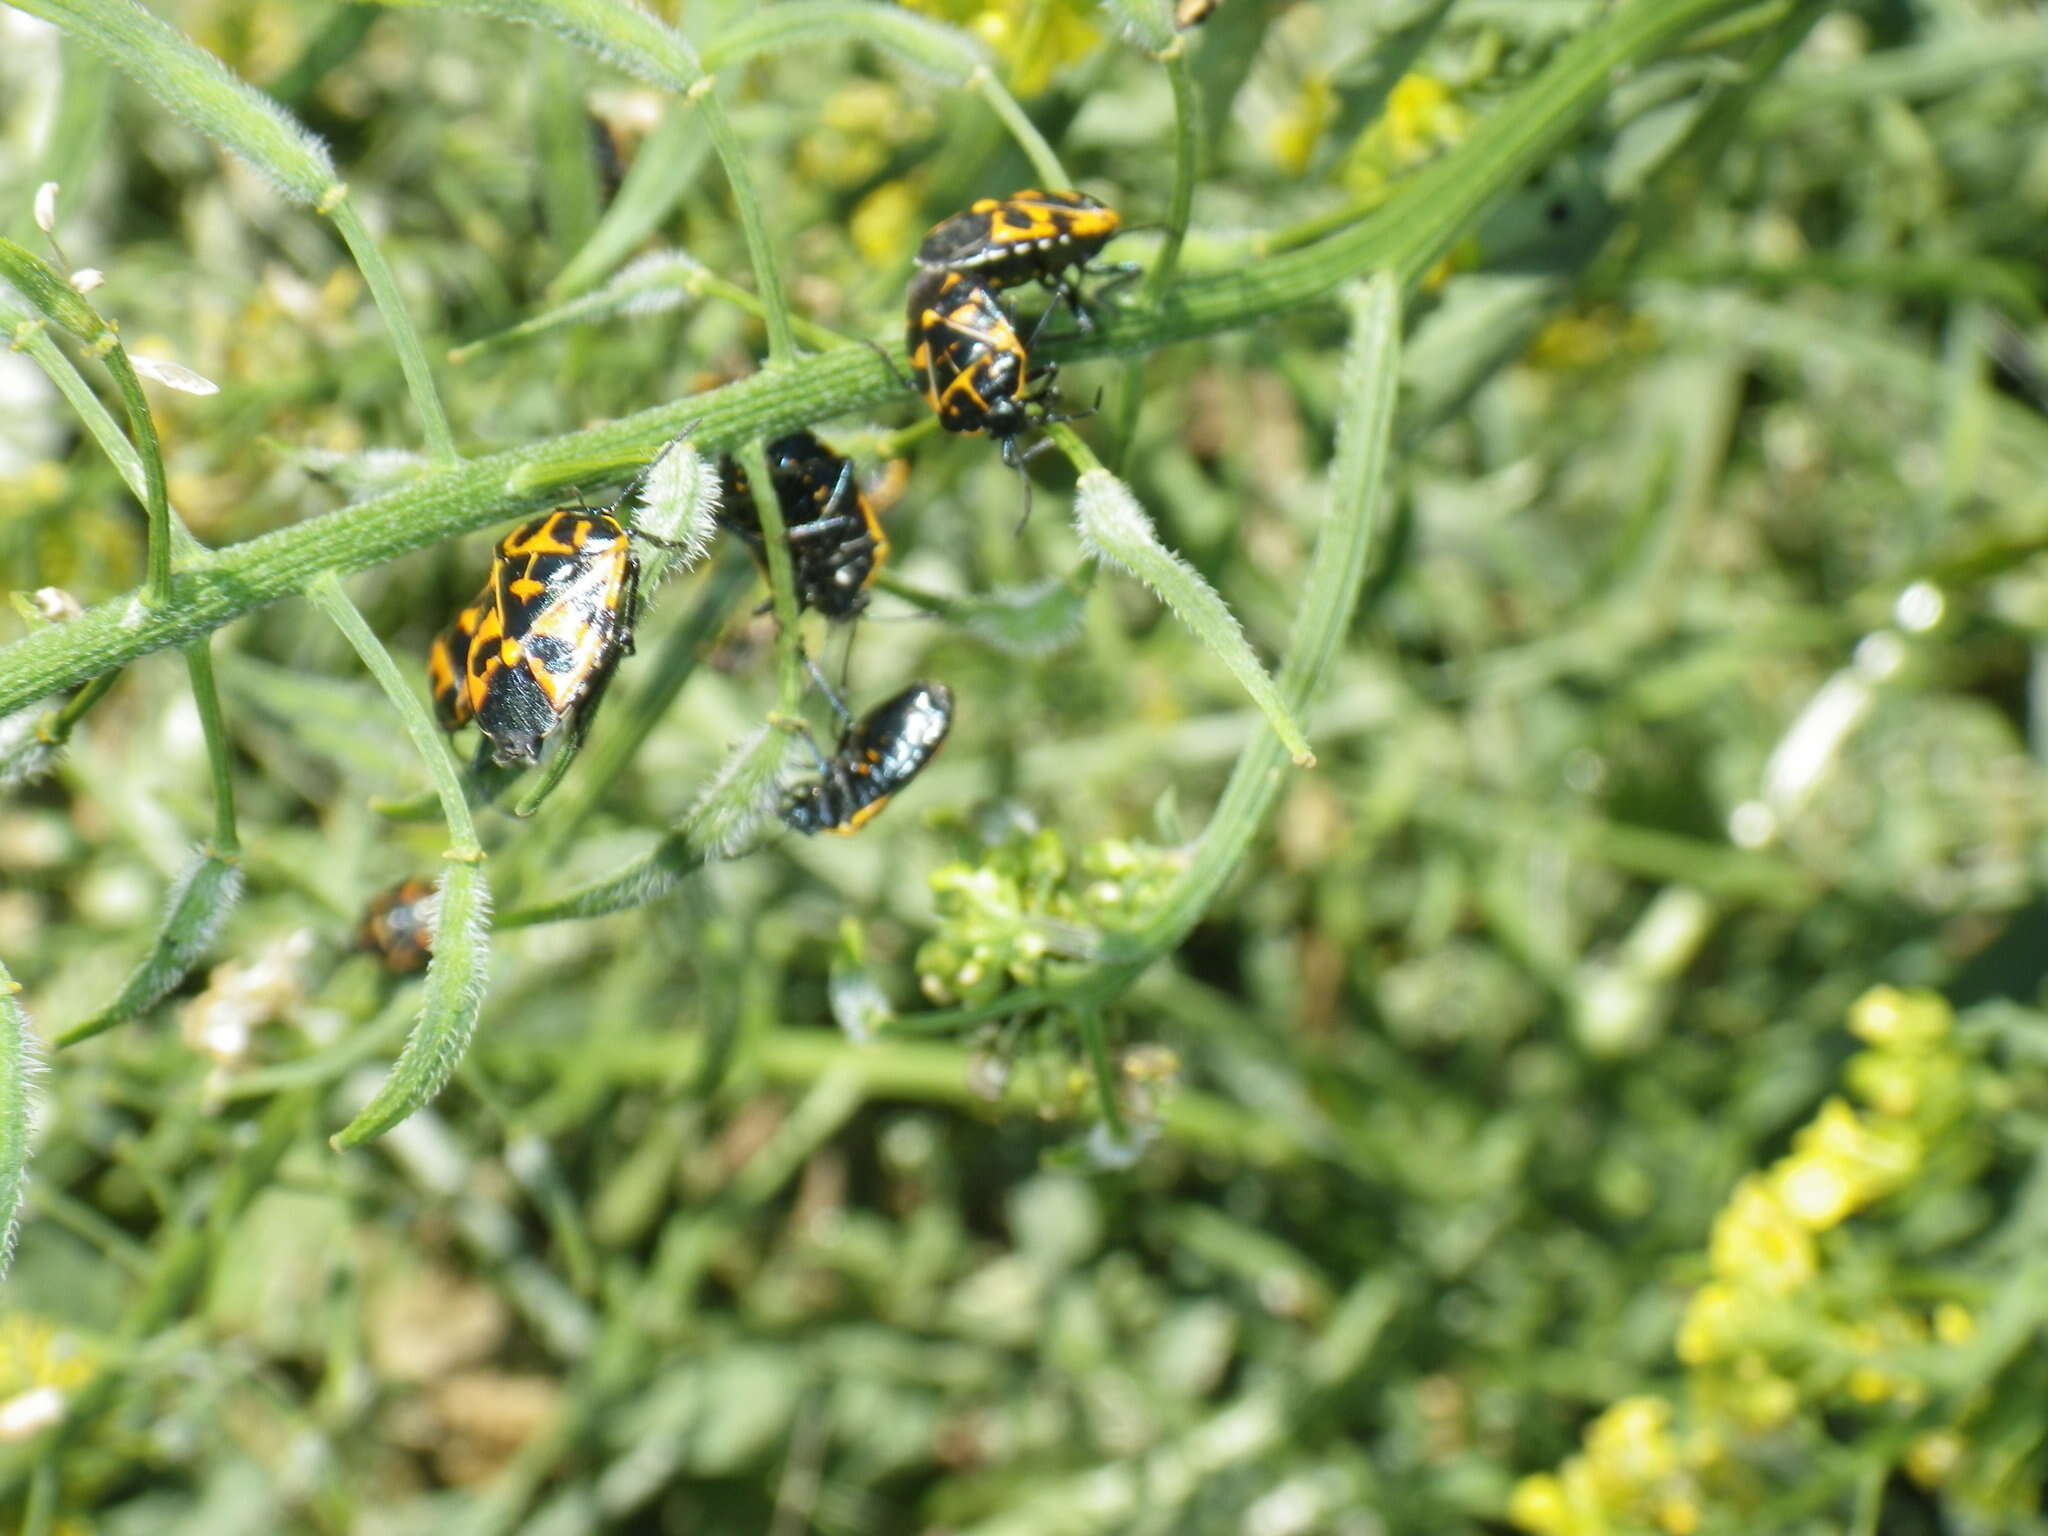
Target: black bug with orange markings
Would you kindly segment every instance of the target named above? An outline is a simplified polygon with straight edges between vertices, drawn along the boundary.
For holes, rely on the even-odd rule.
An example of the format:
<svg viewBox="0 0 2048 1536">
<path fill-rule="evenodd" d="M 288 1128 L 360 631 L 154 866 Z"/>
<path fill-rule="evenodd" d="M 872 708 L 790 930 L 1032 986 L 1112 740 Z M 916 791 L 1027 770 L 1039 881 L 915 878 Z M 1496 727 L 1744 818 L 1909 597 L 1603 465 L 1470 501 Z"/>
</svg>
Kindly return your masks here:
<svg viewBox="0 0 2048 1536">
<path fill-rule="evenodd" d="M 1000 444 L 1005 463 L 1022 465 L 1015 439 L 1030 426 L 1055 417 L 1048 404 L 1057 377 L 1055 363 L 1032 364 L 1025 344 L 991 288 L 959 272 L 927 268 L 912 279 L 907 306 L 907 345 L 914 380 L 945 430 L 971 435 L 986 432 Z"/>
<path fill-rule="evenodd" d="M 831 758 L 822 763 L 820 777 L 795 784 L 786 792 L 779 815 L 790 828 L 807 835 L 822 831 L 849 836 L 879 813 L 892 797 L 914 779 L 942 746 L 951 725 L 953 701 L 949 688 L 938 682 L 915 682 L 848 726 Z"/>
<path fill-rule="evenodd" d="M 872 505 L 855 479 L 853 463 L 802 429 L 769 442 L 765 448 L 771 480 L 784 521 L 798 603 L 838 622 L 853 619 L 866 608 L 869 586 L 887 559 L 890 546 Z M 746 473 L 729 457 L 721 462 L 722 500 L 719 523 L 742 539 L 764 571 L 766 566 L 764 537 Z"/>
<path fill-rule="evenodd" d="M 500 764 L 534 762 L 545 739 L 569 721 L 579 730 L 594 710 L 620 656 L 630 653 L 639 568 L 627 530 L 610 512 L 556 510 L 522 524 L 498 542 L 487 587 L 434 642 L 428 671 L 441 724 L 452 730 L 474 718 Z"/>
<path fill-rule="evenodd" d="M 1121 222 L 1118 212 L 1083 192 L 1025 189 L 1002 198 L 984 198 L 931 227 L 916 256 L 921 269 L 966 274 L 993 291 L 1036 279 L 1067 304 L 1085 327 L 1087 318 L 1071 272 L 1087 265 L 1119 231 Z"/>
<path fill-rule="evenodd" d="M 386 969 L 396 974 L 409 974 L 423 969 L 429 962 L 435 913 L 432 903 L 436 893 L 432 881 L 413 877 L 380 893 L 369 903 L 357 934 L 359 946 L 378 955 Z"/>
</svg>

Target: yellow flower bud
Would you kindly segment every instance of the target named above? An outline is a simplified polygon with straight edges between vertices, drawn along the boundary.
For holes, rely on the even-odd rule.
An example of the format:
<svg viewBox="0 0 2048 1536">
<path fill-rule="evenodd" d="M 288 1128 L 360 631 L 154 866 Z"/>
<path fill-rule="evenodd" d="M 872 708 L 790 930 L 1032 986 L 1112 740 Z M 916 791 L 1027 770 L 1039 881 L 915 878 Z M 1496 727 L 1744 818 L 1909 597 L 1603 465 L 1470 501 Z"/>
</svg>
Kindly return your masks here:
<svg viewBox="0 0 2048 1536">
<path fill-rule="evenodd" d="M 1961 1437 L 1952 1431 L 1940 1430 L 1920 1436 L 1907 1448 L 1903 1460 L 1904 1469 L 1913 1480 L 1924 1488 L 1935 1488 L 1949 1478 L 1963 1459 L 1965 1447 Z"/>
<path fill-rule="evenodd" d="M 1750 1310 L 1738 1288 L 1724 1281 L 1713 1281 L 1697 1290 L 1688 1304 L 1674 1344 L 1679 1360 L 1689 1366 L 1702 1366 L 1729 1355 L 1750 1329 Z"/>
<path fill-rule="evenodd" d="M 1946 1036 L 1954 1018 L 1951 1008 L 1939 994 L 1924 990 L 1907 991 L 1882 985 L 1865 993 L 1850 1009 L 1848 1028 L 1858 1037 L 1881 1048 L 1902 1051 L 1919 1051 L 1927 1048 Z"/>
<path fill-rule="evenodd" d="M 1811 1236 L 1788 1209 L 1781 1192 L 1760 1177 L 1750 1176 L 1742 1180 L 1716 1219 L 1709 1242 L 1709 1259 L 1715 1274 L 1782 1295 L 1811 1281 L 1818 1266 Z"/>
<path fill-rule="evenodd" d="M 1534 1536 L 1573 1536 L 1576 1531 L 1563 1489 L 1557 1477 L 1547 1472 L 1521 1478 L 1511 1493 L 1507 1510 L 1508 1520 Z"/>
<path fill-rule="evenodd" d="M 1963 1344 L 1975 1336 L 1976 1326 L 1974 1315 L 1966 1308 L 1954 1302 L 1944 1302 L 1935 1308 L 1933 1315 L 1933 1328 L 1935 1336 L 1941 1343 L 1953 1346 Z"/>
</svg>

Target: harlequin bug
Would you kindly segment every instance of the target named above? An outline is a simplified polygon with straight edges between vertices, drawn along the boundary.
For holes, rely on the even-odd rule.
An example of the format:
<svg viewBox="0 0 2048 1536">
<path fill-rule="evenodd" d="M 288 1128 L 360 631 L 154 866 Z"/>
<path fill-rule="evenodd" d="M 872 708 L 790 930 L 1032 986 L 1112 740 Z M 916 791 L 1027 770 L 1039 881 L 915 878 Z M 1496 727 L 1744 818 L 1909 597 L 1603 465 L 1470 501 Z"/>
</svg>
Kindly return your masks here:
<svg viewBox="0 0 2048 1536">
<path fill-rule="evenodd" d="M 617 516 L 671 450 L 687 438 L 687 428 L 645 467 L 609 511 L 559 509 L 531 519 L 498 541 L 485 588 L 431 644 L 428 676 L 439 721 L 453 731 L 474 717 L 498 765 L 536 762 L 543 741 L 569 720 L 579 735 L 593 713 L 620 657 L 631 653 L 640 564 L 631 547 L 633 537 L 667 548 L 679 547 L 645 532 L 630 533 Z"/>
<path fill-rule="evenodd" d="M 935 269 L 920 272 L 911 282 L 907 308 L 907 340 L 912 374 L 945 430 L 971 435 L 986 432 L 999 443 L 1004 462 L 1023 475 L 1024 455 L 1015 439 L 1029 427 L 1088 413 L 1059 413 L 1051 408 L 1057 371 L 1056 363 L 1032 364 L 1025 343 L 992 289 L 958 272 Z M 1030 509 L 1030 481 L 1024 478 L 1026 519 Z"/>
<path fill-rule="evenodd" d="M 436 636 L 429 649 L 429 683 L 438 722 L 445 731 L 457 731 L 474 715 L 468 685 L 468 664 L 473 641 L 495 599 L 494 584 L 488 579 L 476 598 L 461 610 L 449 627 Z"/>
<path fill-rule="evenodd" d="M 1031 364 L 1026 346 L 992 289 L 957 272 L 929 269 L 912 280 L 907 307 L 907 342 L 913 376 L 945 430 L 972 435 L 986 431 L 999 442 L 1007 464 L 1021 466 L 1014 439 L 1036 421 L 1051 417 L 1044 403 L 1055 387 L 1056 363 Z"/>
<path fill-rule="evenodd" d="M 498 542 L 487 588 L 432 645 L 429 672 L 442 725 L 453 730 L 474 717 L 499 764 L 536 761 L 543 740 L 572 717 L 583 721 L 594 709 L 620 656 L 631 652 L 631 625 L 637 595 L 638 563 L 625 528 L 610 512 L 556 510 L 522 524 Z"/>
<path fill-rule="evenodd" d="M 992 290 L 1036 280 L 1069 306 L 1084 329 L 1091 325 L 1070 271 L 1085 266 L 1119 232 L 1120 215 L 1093 197 L 1078 192 L 1026 189 L 1002 198 L 984 198 L 932 227 L 919 248 L 917 260 L 921 269 L 968 274 Z"/>
<path fill-rule="evenodd" d="M 807 431 L 797 431 L 768 443 L 766 450 L 772 484 L 782 512 L 799 606 L 810 608 L 837 622 L 854 618 L 867 606 L 868 588 L 886 560 L 890 547 L 871 503 L 855 481 L 853 464 Z M 723 492 L 719 522 L 745 542 L 765 571 L 765 543 L 744 468 L 729 457 L 720 463 Z"/>
<path fill-rule="evenodd" d="M 942 683 L 916 682 L 847 726 L 831 759 L 820 758 L 820 777 L 795 784 L 785 793 L 780 818 L 794 830 L 809 835 L 822 831 L 849 836 L 871 819 L 923 769 L 943 744 L 950 726 L 953 702 L 950 690 Z"/>
<path fill-rule="evenodd" d="M 382 892 L 368 905 L 357 935 L 359 946 L 377 954 L 388 971 L 403 975 L 423 969 L 429 961 L 435 912 L 431 904 L 436 893 L 432 882 L 414 877 Z"/>
</svg>

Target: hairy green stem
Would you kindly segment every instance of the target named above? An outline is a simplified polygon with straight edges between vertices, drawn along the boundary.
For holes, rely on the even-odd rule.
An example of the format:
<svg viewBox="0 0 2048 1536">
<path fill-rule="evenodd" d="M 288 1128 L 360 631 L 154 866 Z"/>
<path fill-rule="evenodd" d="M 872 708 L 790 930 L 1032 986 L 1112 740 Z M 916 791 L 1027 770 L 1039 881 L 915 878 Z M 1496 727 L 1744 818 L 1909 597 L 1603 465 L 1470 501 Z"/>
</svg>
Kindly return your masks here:
<svg viewBox="0 0 2048 1536">
<path fill-rule="evenodd" d="M 800 706 L 804 681 L 795 579 L 782 512 L 762 444 L 751 444 L 742 455 L 761 531 L 773 610 L 777 623 L 778 711 L 792 715 Z"/>
<path fill-rule="evenodd" d="M 325 211 L 345 241 L 381 313 L 425 435 L 430 456 L 439 463 L 453 463 L 459 458 L 432 374 L 427 355 L 392 272 L 356 206 L 343 187 Z"/>
<path fill-rule="evenodd" d="M 30 1152 L 29 1135 L 33 1112 L 33 1078 L 37 1067 L 31 1026 L 18 1000 L 20 989 L 0 958 L 0 1276 L 4 1276 L 14 1250 L 17 1220 L 25 1193 Z"/>
</svg>

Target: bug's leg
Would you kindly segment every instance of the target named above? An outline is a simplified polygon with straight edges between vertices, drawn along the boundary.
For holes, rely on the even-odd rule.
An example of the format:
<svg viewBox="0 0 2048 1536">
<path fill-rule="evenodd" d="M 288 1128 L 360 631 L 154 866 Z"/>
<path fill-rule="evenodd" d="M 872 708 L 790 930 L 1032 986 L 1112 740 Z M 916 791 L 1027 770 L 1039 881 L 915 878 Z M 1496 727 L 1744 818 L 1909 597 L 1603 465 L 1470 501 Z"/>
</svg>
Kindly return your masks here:
<svg viewBox="0 0 2048 1536">
<path fill-rule="evenodd" d="M 858 624 L 848 624 L 847 629 L 847 637 L 842 656 L 840 685 L 842 692 L 849 691 L 850 665 L 855 641 L 859 628 Z"/>
<path fill-rule="evenodd" d="M 1017 473 L 1023 492 L 1023 510 L 1012 536 L 1020 537 L 1028 524 L 1033 508 L 1033 487 L 1025 462 L 1029 455 L 1018 450 L 1016 434 L 1012 433 L 1001 438 L 1001 455 L 1004 462 Z"/>
<path fill-rule="evenodd" d="M 779 711 L 772 711 L 768 717 L 768 723 L 774 728 L 779 729 L 801 738 L 812 755 L 821 776 L 829 778 L 831 774 L 831 763 L 819 747 L 808 721 L 799 716 L 785 714 Z"/>
<path fill-rule="evenodd" d="M 827 680 L 812 658 L 806 653 L 803 657 L 805 667 L 841 722 L 843 728 L 852 724 L 852 717 L 846 705 Z"/>
</svg>

